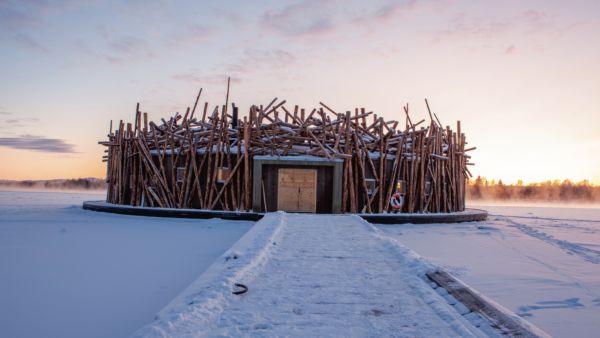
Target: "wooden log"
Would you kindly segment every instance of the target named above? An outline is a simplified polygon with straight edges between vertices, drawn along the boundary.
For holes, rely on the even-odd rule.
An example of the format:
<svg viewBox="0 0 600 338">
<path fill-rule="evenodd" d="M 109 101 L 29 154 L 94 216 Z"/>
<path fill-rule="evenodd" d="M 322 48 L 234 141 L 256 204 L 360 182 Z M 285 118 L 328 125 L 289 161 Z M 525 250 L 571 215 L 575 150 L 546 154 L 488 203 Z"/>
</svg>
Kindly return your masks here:
<svg viewBox="0 0 600 338">
<path fill-rule="evenodd" d="M 200 88 L 200 89 L 197 96 L 191 112 L 190 120 L 193 119 L 198 103 L 201 96 L 202 90 L 202 88 Z M 204 118 L 203 119 L 204 121 Z"/>
</svg>

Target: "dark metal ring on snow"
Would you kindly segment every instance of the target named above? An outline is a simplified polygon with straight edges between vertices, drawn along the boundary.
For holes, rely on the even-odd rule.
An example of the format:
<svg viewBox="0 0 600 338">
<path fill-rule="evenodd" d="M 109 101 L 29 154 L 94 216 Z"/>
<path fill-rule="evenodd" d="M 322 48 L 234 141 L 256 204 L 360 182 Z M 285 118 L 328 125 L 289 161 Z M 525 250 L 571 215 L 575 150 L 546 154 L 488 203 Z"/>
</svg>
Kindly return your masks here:
<svg viewBox="0 0 600 338">
<path fill-rule="evenodd" d="M 239 288 L 241 288 L 241 290 L 233 291 L 232 294 L 236 295 L 240 295 L 246 293 L 248 291 L 248 287 L 244 285 L 239 283 L 235 283 L 234 285 Z"/>
</svg>

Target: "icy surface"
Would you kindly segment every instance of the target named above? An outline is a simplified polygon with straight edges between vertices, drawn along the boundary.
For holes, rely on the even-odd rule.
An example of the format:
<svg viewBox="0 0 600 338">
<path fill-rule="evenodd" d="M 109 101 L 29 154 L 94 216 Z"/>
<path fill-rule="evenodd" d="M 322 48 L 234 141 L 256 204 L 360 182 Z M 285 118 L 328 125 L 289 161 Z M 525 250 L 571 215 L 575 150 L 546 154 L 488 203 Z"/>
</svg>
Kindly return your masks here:
<svg viewBox="0 0 600 338">
<path fill-rule="evenodd" d="M 596 336 L 600 329 L 600 209 L 484 206 L 491 215 L 487 221 L 455 224 L 405 225 L 377 225 L 385 234 L 393 237 L 434 263 L 441 266 L 490 298 L 520 315 L 553 336 L 562 337 L 585 337 Z"/>
<path fill-rule="evenodd" d="M 80 193 L 50 192 L 20 192 L 0 191 L 0 337 L 125 337 L 153 319 L 155 314 L 187 286 L 250 228 L 253 222 L 237 222 L 218 220 L 187 220 L 117 215 L 81 210 L 81 201 L 103 199 L 103 195 Z"/>
<path fill-rule="evenodd" d="M 428 263 L 392 238 L 387 237 L 357 216 L 277 214 L 267 215 L 194 283 L 158 314 L 157 320 L 137 332 L 136 337 L 290 336 L 337 337 L 410 337 L 484 336 L 483 332 L 462 316 L 419 275 L 431 268 Z M 234 283 L 244 283 L 249 291 L 242 295 L 233 295 Z"/>
</svg>

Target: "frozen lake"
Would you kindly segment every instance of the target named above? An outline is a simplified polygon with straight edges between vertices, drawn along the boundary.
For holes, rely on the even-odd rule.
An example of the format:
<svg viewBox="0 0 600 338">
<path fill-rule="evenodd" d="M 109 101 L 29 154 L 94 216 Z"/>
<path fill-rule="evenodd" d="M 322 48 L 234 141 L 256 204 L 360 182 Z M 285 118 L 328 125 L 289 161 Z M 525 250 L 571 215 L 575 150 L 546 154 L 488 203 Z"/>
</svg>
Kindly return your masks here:
<svg viewBox="0 0 600 338">
<path fill-rule="evenodd" d="M 488 210 L 490 214 L 488 221 L 455 224 L 405 225 L 377 225 L 385 232 L 437 265 L 452 273 L 474 288 L 533 323 L 551 335 L 558 337 L 588 337 L 597 335 L 600 330 L 600 238 L 600 209 L 591 208 L 543 207 L 529 206 L 525 207 L 489 205 L 485 206 L 472 206 Z"/>
<path fill-rule="evenodd" d="M 157 313 L 203 273 L 211 264 L 253 226 L 253 222 L 171 219 L 108 214 L 81 210 L 81 201 L 103 199 L 102 194 L 56 192 L 0 191 L 0 337 L 126 337 L 153 320 Z M 406 225 L 378 225 L 385 235 L 393 237 L 434 264 L 444 268 L 481 292 L 555 336 L 564 337 L 584 337 L 596 335 L 600 328 L 600 208 L 528 207 L 489 205 L 482 207 L 490 212 L 489 221 L 456 224 Z"/>
<path fill-rule="evenodd" d="M 103 199 L 103 195 L 86 193 L 46 192 L 22 192 L 0 191 L 0 337 L 126 337 L 153 319 L 156 313 L 196 278 L 251 227 L 253 222 L 237 222 L 217 220 L 193 220 L 154 218 L 107 214 L 82 210 L 81 201 Z"/>
</svg>

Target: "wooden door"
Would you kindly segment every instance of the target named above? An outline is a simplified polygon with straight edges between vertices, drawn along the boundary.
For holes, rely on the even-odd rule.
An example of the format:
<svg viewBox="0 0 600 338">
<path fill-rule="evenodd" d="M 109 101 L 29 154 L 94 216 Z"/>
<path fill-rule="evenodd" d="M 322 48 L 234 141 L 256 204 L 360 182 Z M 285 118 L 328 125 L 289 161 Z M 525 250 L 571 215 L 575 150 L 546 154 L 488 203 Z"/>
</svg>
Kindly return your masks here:
<svg viewBox="0 0 600 338">
<path fill-rule="evenodd" d="M 316 169 L 280 168 L 278 168 L 278 188 L 277 209 L 290 212 L 305 212 L 316 213 L 317 172 Z"/>
</svg>

